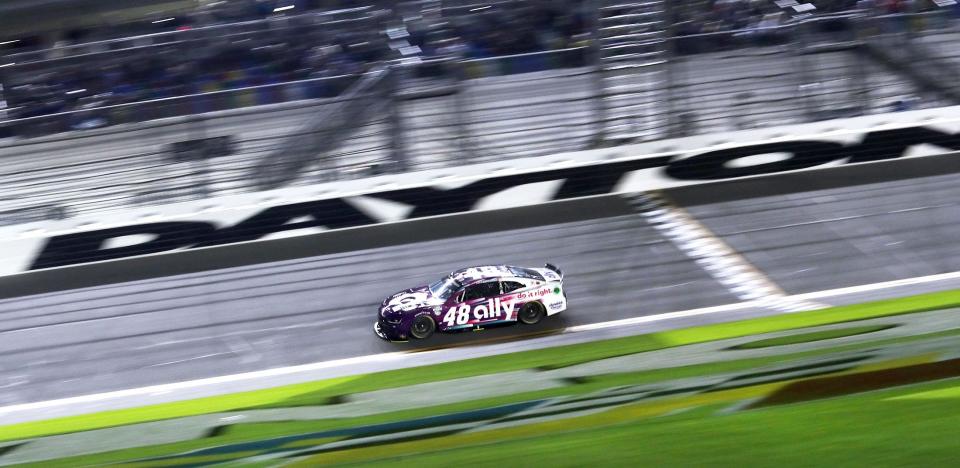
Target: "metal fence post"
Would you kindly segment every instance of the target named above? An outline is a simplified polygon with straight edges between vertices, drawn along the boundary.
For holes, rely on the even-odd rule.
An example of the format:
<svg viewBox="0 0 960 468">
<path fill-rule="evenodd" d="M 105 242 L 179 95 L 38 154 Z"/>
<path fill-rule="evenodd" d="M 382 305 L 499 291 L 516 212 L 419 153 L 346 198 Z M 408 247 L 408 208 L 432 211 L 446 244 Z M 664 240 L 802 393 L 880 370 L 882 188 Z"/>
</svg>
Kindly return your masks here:
<svg viewBox="0 0 960 468">
<path fill-rule="evenodd" d="M 606 90 L 604 82 L 604 69 L 602 61 L 602 41 L 600 13 L 601 0 L 589 0 L 589 7 L 590 15 L 589 22 L 591 39 L 588 48 L 588 67 L 593 69 L 590 80 L 593 88 L 593 99 L 596 128 L 591 147 L 601 147 L 606 139 L 606 124 L 608 117 L 605 100 L 606 96 Z"/>
<path fill-rule="evenodd" d="M 451 62 L 453 70 L 450 70 L 454 80 L 453 107 L 456 147 L 461 153 L 458 157 L 459 160 L 467 159 L 472 161 L 478 159 L 476 149 L 470 136 L 471 132 L 469 126 L 469 107 L 468 103 L 469 95 L 469 87 L 466 76 L 465 62 L 462 57 L 456 57 Z"/>
<path fill-rule="evenodd" d="M 402 64 L 388 67 L 385 76 L 386 81 L 387 121 L 389 142 L 391 158 L 395 172 L 407 172 L 410 168 L 405 139 L 406 134 L 403 126 L 402 103 L 402 97 L 400 92 L 403 69 Z"/>
<path fill-rule="evenodd" d="M 857 104 L 860 110 L 860 115 L 866 115 L 870 114 L 872 101 L 871 88 L 871 81 L 872 77 L 868 70 L 869 61 L 866 56 L 866 52 L 857 49 L 868 47 L 865 39 L 854 51 L 853 76 Z M 855 40 L 863 38 L 859 37 L 862 32 L 862 15 L 857 15 L 850 18 L 850 22 L 853 32 Z"/>
<path fill-rule="evenodd" d="M 666 138 L 681 137 L 686 136 L 686 124 L 683 117 L 686 111 L 682 113 L 678 111 L 679 107 L 675 93 L 676 87 L 676 72 L 674 68 L 674 62 L 677 56 L 676 49 L 676 32 L 674 20 L 677 16 L 673 14 L 673 2 L 667 0 L 663 2 L 666 19 L 665 24 L 666 28 L 664 40 L 664 100 L 666 104 Z"/>
<path fill-rule="evenodd" d="M 805 121 L 811 122 L 816 120 L 815 116 L 817 107 L 813 94 L 809 92 L 809 87 L 817 85 L 815 81 L 816 79 L 807 56 L 808 48 L 808 43 L 804 27 L 806 22 L 800 22 L 791 26 L 796 44 L 794 56 L 794 64 L 797 68 L 798 86 L 798 93 L 803 102 L 801 104 L 804 109 Z"/>
</svg>

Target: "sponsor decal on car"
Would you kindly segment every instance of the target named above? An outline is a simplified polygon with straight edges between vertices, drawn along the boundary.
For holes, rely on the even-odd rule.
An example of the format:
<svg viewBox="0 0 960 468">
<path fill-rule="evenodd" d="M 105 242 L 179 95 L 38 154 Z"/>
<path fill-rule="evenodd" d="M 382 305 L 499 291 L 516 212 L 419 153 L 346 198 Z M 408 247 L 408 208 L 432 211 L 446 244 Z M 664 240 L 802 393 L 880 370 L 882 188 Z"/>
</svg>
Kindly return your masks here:
<svg viewBox="0 0 960 468">
<path fill-rule="evenodd" d="M 417 291 L 412 293 L 405 293 L 397 295 L 390 299 L 386 304 L 386 308 L 394 312 L 407 311 L 412 311 L 428 303 L 430 298 L 426 292 Z"/>
<path fill-rule="evenodd" d="M 516 304 L 516 300 L 502 300 L 498 297 L 481 303 L 475 304 L 462 304 L 450 307 L 442 320 L 448 327 L 459 325 L 464 325 L 474 321 L 481 321 L 495 319 L 509 319 L 513 314 Z"/>
<path fill-rule="evenodd" d="M 551 289 L 549 287 L 545 287 L 533 291 L 521 292 L 511 297 L 519 300 L 523 300 L 533 298 L 539 298 L 544 296 L 550 293 Z"/>
</svg>

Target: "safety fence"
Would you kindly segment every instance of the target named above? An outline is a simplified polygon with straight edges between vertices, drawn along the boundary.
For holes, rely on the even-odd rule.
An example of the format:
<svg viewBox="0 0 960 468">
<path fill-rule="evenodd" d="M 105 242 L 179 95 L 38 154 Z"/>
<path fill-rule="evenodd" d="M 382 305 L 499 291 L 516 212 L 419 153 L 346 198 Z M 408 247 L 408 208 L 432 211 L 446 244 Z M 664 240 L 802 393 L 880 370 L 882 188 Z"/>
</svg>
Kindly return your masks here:
<svg viewBox="0 0 960 468">
<path fill-rule="evenodd" d="M 760 29 L 668 36 L 664 72 L 644 83 L 663 103 L 644 107 L 635 137 L 611 139 L 603 131 L 612 108 L 621 116 L 640 115 L 637 103 L 598 84 L 601 72 L 594 44 L 537 53 L 468 60 L 448 56 L 390 63 L 366 74 L 320 78 L 115 105 L 0 122 L 0 155 L 6 163 L 0 173 L 4 225 L 26 222 L 42 217 L 69 217 L 84 213 L 259 190 L 286 184 L 306 184 L 386 173 L 512 159 L 657 139 L 806 122 L 952 104 L 954 81 L 921 78 L 896 59 L 907 47 L 882 47 L 903 38 L 931 50 L 930 60 L 947 61 L 953 50 L 940 46 L 953 34 L 954 18 L 930 14 L 910 17 L 925 27 L 905 31 L 889 26 L 889 18 L 848 13 Z M 360 86 L 376 73 L 384 75 L 375 89 Z M 272 164 L 285 166 L 286 176 L 271 180 Z M 634 73 L 642 83 L 645 70 Z M 298 160 L 292 165 L 279 154 Z"/>
</svg>

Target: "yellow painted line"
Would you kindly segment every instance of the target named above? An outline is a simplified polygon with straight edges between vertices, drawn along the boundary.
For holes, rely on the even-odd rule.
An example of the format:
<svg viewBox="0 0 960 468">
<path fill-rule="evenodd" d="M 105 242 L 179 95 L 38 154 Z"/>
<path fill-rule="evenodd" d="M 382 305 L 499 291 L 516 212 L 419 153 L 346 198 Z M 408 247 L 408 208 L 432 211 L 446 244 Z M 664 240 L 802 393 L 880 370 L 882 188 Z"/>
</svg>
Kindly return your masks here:
<svg viewBox="0 0 960 468">
<path fill-rule="evenodd" d="M 886 400 L 925 400 L 948 399 L 960 399 L 960 380 L 957 380 L 956 384 L 952 387 L 913 393 L 912 394 L 902 395 L 886 398 Z"/>
<path fill-rule="evenodd" d="M 838 373 L 837 375 L 862 373 L 876 371 L 887 370 L 896 368 L 929 363 L 937 361 L 941 358 L 941 353 L 926 353 L 917 355 L 900 358 L 891 359 L 883 361 L 868 363 L 846 372 Z"/>
</svg>

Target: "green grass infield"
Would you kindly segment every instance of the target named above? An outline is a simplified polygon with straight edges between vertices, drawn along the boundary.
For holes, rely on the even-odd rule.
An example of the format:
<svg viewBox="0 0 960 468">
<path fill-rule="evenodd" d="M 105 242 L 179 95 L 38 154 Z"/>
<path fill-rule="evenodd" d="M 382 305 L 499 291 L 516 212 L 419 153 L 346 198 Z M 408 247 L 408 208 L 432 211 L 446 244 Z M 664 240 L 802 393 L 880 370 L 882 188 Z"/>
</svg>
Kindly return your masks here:
<svg viewBox="0 0 960 468">
<path fill-rule="evenodd" d="M 960 291 L 947 291 L 895 299 L 738 321 L 551 348 L 546 353 L 541 349 L 454 362 L 338 378 L 234 394 L 18 424 L 0 426 L 0 441 L 16 440 L 203 414 L 245 409 L 280 406 L 316 405 L 328 399 L 343 395 L 436 381 L 531 368 L 556 368 L 601 359 L 684 345 L 764 333 L 950 308 L 960 306 Z"/>
</svg>

